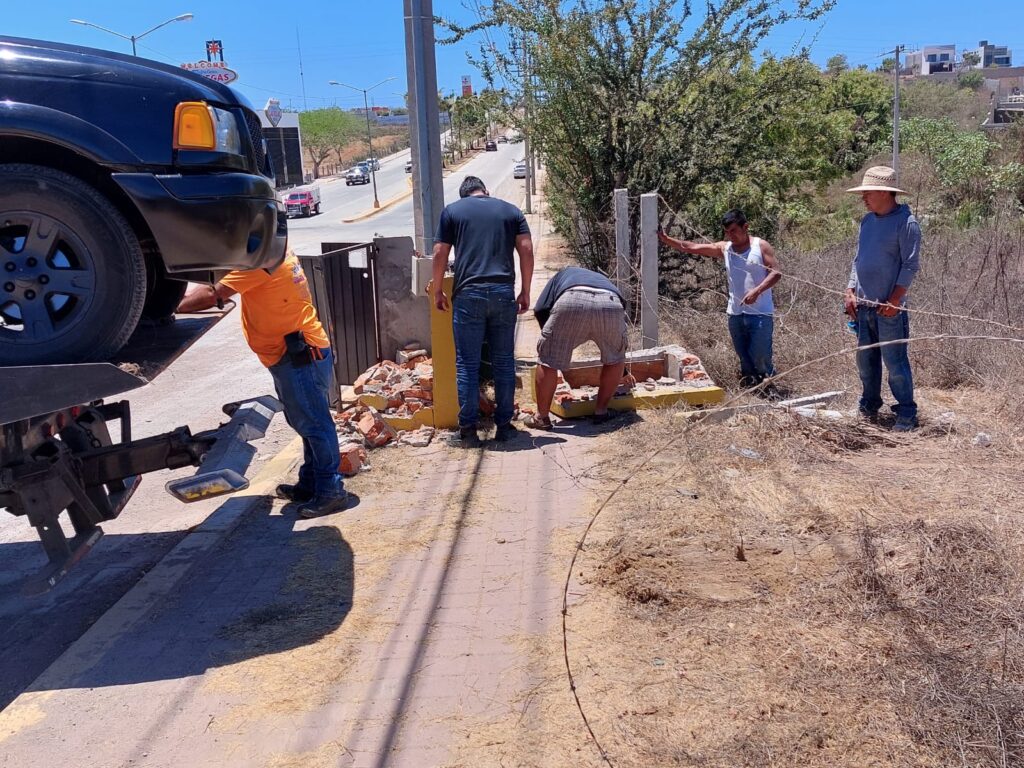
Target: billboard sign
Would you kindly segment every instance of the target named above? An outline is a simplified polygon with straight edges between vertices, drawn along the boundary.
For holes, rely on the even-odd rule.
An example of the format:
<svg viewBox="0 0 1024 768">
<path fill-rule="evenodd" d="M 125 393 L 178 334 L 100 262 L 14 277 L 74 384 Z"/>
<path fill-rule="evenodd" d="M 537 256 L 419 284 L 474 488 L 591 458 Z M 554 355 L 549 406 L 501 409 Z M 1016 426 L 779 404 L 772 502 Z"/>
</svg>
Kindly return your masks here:
<svg viewBox="0 0 1024 768">
<path fill-rule="evenodd" d="M 462 77 L 462 96 L 473 96 L 473 90 L 471 80 L 471 76 L 467 75 Z"/>
<path fill-rule="evenodd" d="M 232 83 L 238 79 L 238 73 L 229 68 L 221 61 L 202 61 L 182 63 L 181 68 L 191 72 L 221 83 L 226 84 Z"/>
<path fill-rule="evenodd" d="M 281 108 L 279 99 L 270 98 L 267 102 L 264 109 L 264 113 L 272 126 L 276 128 L 282 119 L 283 112 Z"/>
</svg>

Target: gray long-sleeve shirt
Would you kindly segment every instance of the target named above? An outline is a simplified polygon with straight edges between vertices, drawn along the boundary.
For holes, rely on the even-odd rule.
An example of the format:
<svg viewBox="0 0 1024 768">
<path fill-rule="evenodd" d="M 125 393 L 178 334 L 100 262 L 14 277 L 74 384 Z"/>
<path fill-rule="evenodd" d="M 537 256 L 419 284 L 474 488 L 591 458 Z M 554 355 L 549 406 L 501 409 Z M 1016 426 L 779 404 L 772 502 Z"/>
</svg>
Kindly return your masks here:
<svg viewBox="0 0 1024 768">
<path fill-rule="evenodd" d="M 887 301 L 896 286 L 909 288 L 919 268 L 921 237 L 920 227 L 907 204 L 901 204 L 888 214 L 881 216 L 869 212 L 862 218 L 857 253 L 852 266 L 848 288 L 855 289 L 857 297 L 877 302 Z"/>
</svg>

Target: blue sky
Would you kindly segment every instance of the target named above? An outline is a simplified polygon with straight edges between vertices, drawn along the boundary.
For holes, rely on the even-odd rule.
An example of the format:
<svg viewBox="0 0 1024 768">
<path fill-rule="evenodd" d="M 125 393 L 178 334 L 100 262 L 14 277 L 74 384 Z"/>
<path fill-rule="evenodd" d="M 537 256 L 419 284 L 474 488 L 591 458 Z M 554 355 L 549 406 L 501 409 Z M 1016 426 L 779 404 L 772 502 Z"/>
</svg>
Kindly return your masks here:
<svg viewBox="0 0 1024 768">
<path fill-rule="evenodd" d="M 397 78 L 371 93 L 376 104 L 401 104 L 406 89 L 402 0 L 304 0 L 300 2 L 153 0 L 144 3 L 121 0 L 40 0 L 34 3 L 12 0 L 4 4 L 2 33 L 130 52 L 130 43 L 93 29 L 71 24 L 69 18 L 81 18 L 126 34 L 137 34 L 170 17 L 190 11 L 196 16 L 192 21 L 171 24 L 141 41 L 138 54 L 175 64 L 205 58 L 204 40 L 219 39 L 224 43 L 227 64 L 240 73 L 236 86 L 259 106 L 270 96 L 278 96 L 284 106 L 303 107 L 295 29 L 300 37 L 308 107 L 336 104 L 343 107 L 361 106 L 362 95 L 327 83 L 331 78 L 365 88 L 393 75 Z M 1014 63 L 1024 65 L 1024 13 L 1021 0 L 839 0 L 837 8 L 824 21 L 811 25 L 790 25 L 774 31 L 767 46 L 777 53 L 786 54 L 802 44 L 812 43 L 812 58 L 821 64 L 835 52 L 845 53 L 852 64 L 877 65 L 879 52 L 903 42 L 910 49 L 933 43 L 953 43 L 961 50 L 983 39 L 1014 48 Z M 476 52 L 477 42 L 437 49 L 438 83 L 443 91 L 458 91 L 462 74 L 470 74 L 479 88 L 481 76 L 466 62 L 466 51 Z M 471 22 L 473 0 L 434 0 L 434 13 Z"/>
</svg>

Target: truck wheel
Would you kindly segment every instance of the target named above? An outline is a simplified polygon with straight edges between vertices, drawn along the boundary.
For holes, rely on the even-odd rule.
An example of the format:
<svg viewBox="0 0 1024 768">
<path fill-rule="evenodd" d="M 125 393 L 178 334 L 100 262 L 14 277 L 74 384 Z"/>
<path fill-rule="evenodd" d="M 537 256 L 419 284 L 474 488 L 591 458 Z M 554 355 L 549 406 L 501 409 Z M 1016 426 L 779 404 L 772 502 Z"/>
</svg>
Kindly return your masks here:
<svg viewBox="0 0 1024 768">
<path fill-rule="evenodd" d="M 146 268 L 138 239 L 122 215 L 96 189 L 74 177 L 51 168 L 25 164 L 0 164 L 0 365 L 23 365 L 96 361 L 108 358 L 122 347 L 136 327 L 146 295 Z"/>
<path fill-rule="evenodd" d="M 320 215 L 321 212 L 320 203 L 315 204 L 315 215 Z"/>
<path fill-rule="evenodd" d="M 172 320 L 177 307 L 186 292 L 188 286 L 187 281 L 173 280 L 168 277 L 162 265 L 151 265 L 147 272 L 147 288 L 146 297 L 142 312 L 142 321 L 148 321 L 152 324 L 163 324 Z"/>
</svg>

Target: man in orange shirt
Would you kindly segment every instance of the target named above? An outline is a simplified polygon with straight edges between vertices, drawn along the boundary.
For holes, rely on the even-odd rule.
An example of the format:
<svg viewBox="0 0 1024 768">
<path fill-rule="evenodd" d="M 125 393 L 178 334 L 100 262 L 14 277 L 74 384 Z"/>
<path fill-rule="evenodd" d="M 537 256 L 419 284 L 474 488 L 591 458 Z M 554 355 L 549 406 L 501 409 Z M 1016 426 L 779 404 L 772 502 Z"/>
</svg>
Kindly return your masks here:
<svg viewBox="0 0 1024 768">
<path fill-rule="evenodd" d="M 234 271 L 222 278 L 215 286 L 203 285 L 191 288 L 177 308 L 180 313 L 194 312 L 210 308 L 236 294 L 241 294 L 242 328 L 248 344 L 271 374 L 288 423 L 303 439 L 304 457 L 297 484 L 278 485 L 278 497 L 301 503 L 299 515 L 310 518 L 346 509 L 349 499 L 338 470 L 340 459 L 336 429 L 329 407 L 329 388 L 332 370 L 332 356 L 328 339 L 318 318 L 301 265 L 290 249 L 283 263 L 270 274 L 263 270 Z"/>
</svg>

